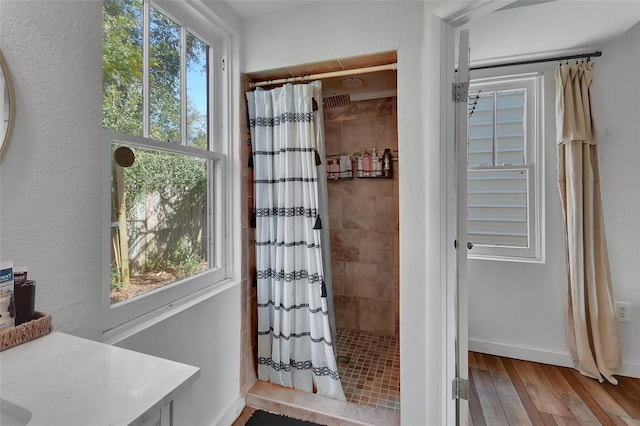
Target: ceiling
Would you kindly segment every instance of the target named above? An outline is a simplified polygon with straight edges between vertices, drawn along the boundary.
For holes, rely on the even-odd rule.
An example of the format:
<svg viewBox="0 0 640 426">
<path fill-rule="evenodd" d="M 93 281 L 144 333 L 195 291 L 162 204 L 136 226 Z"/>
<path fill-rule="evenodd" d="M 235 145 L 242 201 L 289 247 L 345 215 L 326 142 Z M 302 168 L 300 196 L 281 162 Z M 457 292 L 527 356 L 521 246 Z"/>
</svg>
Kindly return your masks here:
<svg viewBox="0 0 640 426">
<path fill-rule="evenodd" d="M 228 5 L 241 17 L 244 19 L 250 19 L 280 11 L 290 8 L 303 6 L 307 3 L 319 0 L 225 0 Z"/>
<path fill-rule="evenodd" d="M 640 20 L 640 0 L 520 0 L 502 9 L 464 25 L 470 32 L 471 58 L 472 65 L 477 65 L 577 53 L 600 47 L 608 41 L 622 34 Z M 317 0 L 275 0 L 225 0 L 243 19 L 251 19 L 292 7 L 302 7 Z M 324 64 L 332 69 L 322 69 L 322 64 L 308 64 L 251 74 L 253 80 L 261 80 L 328 71 L 343 68 L 342 60 Z M 364 82 L 363 86 L 353 90 L 361 92 L 382 92 L 396 89 L 395 70 L 379 73 L 358 75 Z M 323 81 L 325 97 L 334 95 L 355 92 L 346 90 L 340 84 L 342 77 Z"/>
</svg>

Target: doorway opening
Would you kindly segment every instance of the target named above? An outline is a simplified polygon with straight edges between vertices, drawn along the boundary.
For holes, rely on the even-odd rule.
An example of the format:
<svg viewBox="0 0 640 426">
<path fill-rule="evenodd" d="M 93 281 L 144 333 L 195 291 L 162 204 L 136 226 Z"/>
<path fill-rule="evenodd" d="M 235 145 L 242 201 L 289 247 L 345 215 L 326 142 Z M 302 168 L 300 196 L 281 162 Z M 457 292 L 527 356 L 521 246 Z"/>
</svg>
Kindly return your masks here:
<svg viewBox="0 0 640 426">
<path fill-rule="evenodd" d="M 334 306 L 336 335 L 334 341 L 339 373 L 348 403 L 361 406 L 357 410 L 368 409 L 388 412 L 384 421 L 399 422 L 400 401 L 399 330 L 399 208 L 398 174 L 397 97 L 396 70 L 389 70 L 323 79 L 325 154 L 324 161 L 328 170 L 327 177 L 329 217 L 326 222 L 330 229 L 332 300 Z M 324 72 L 358 69 L 396 63 L 396 51 L 246 74 L 245 87 L 248 91 L 252 82 L 281 79 Z M 362 158 L 376 156 L 381 163 L 388 150 L 389 172 L 380 171 L 379 175 L 370 169 L 363 175 Z M 253 239 L 250 230 L 247 240 L 248 270 L 254 270 Z M 255 391 L 270 393 L 264 383 L 258 383 L 249 393 L 253 401 L 260 396 Z M 256 317 L 252 312 L 250 328 L 252 335 L 257 331 Z M 251 338 L 251 352 L 255 360 L 258 346 Z M 253 195 L 251 187 L 248 191 L 248 207 L 251 212 Z M 252 292 L 252 309 L 255 309 L 255 288 Z M 250 172 L 246 184 L 252 187 Z M 342 415 L 343 408 L 340 413 L 325 413 L 329 415 Z M 274 395 L 282 390 L 273 390 Z"/>
</svg>

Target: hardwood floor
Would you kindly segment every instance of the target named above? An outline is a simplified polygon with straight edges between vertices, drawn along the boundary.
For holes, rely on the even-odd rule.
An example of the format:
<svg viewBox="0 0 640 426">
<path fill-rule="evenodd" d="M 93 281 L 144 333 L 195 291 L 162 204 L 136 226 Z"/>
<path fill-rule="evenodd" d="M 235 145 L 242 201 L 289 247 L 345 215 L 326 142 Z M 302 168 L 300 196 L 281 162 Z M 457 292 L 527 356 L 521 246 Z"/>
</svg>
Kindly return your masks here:
<svg viewBox="0 0 640 426">
<path fill-rule="evenodd" d="M 572 369 L 470 352 L 469 356 L 470 380 L 469 398 L 470 426 L 523 425 L 586 425 L 640 426 L 640 379 L 617 376 L 620 383 L 616 386 L 587 378 Z"/>
</svg>

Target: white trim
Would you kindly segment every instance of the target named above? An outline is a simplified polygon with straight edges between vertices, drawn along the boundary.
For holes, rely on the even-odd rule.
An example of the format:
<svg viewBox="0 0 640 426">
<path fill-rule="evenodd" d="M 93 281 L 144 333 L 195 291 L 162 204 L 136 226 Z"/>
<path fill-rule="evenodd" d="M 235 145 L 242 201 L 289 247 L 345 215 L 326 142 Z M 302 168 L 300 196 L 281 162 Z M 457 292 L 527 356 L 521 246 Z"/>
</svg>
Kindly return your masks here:
<svg viewBox="0 0 640 426">
<path fill-rule="evenodd" d="M 637 363 L 623 362 L 621 366 L 617 375 L 636 378 L 640 378 L 640 362 Z"/>
<path fill-rule="evenodd" d="M 178 24 L 184 27 L 190 32 L 209 44 L 215 44 L 216 41 L 229 35 L 227 31 L 220 30 L 217 24 L 220 19 L 215 19 L 216 23 L 212 25 L 212 22 L 205 17 L 202 10 L 189 2 L 180 2 L 169 0 L 150 0 L 154 8 Z"/>
<path fill-rule="evenodd" d="M 149 1 L 143 1 L 143 43 L 142 47 L 143 53 L 142 75 L 143 83 L 143 97 L 142 135 L 150 135 L 150 97 L 145 95 L 146 94 L 150 93 L 150 50 L 148 47 L 150 43 L 150 34 L 151 6 Z"/>
<path fill-rule="evenodd" d="M 468 148 L 468 104 L 466 98 L 461 102 L 456 101 L 455 105 L 454 148 L 456 152 L 456 176 L 455 180 L 456 196 L 456 215 L 457 219 L 456 232 L 457 247 L 456 252 L 456 284 L 454 288 L 454 299 L 457 306 L 468 306 L 468 282 L 467 278 L 468 238 L 467 202 L 468 172 L 467 168 Z M 455 317 L 457 324 L 456 355 L 457 359 L 455 380 L 468 380 L 468 309 L 457 309 Z M 469 40 L 469 31 L 465 29 L 460 31 L 458 51 L 458 70 L 456 74 L 456 84 L 464 84 L 468 89 L 470 80 L 469 69 L 469 57 L 470 53 Z M 469 422 L 469 403 L 468 399 L 461 398 L 456 400 L 456 424 L 466 426 Z"/>
<path fill-rule="evenodd" d="M 188 155 L 215 160 L 224 160 L 225 156 L 219 153 L 183 145 L 155 140 L 155 139 L 115 132 L 107 129 L 103 129 L 103 140 L 107 144 L 112 141 L 141 148 L 148 148 L 159 151 L 184 155 Z"/>
<path fill-rule="evenodd" d="M 445 226 L 441 227 L 443 231 L 441 244 L 443 256 L 444 273 L 442 277 L 443 293 L 443 304 L 444 308 L 442 314 L 445 331 L 443 338 L 443 363 L 447 368 L 442 368 L 443 398 L 442 424 L 452 425 L 456 423 L 456 406 L 455 401 L 449 397 L 449 385 L 455 376 L 456 364 L 457 309 L 456 304 L 456 251 L 453 243 L 456 238 L 456 208 L 457 200 L 455 188 L 455 162 L 454 135 L 455 117 L 454 104 L 450 101 L 451 93 L 450 86 L 454 83 L 455 41 L 455 32 L 454 27 L 443 22 L 441 31 L 444 47 L 441 51 L 441 89 L 440 100 L 442 112 L 440 130 L 441 134 L 440 151 L 441 156 L 440 163 L 444 165 L 441 170 L 442 181 L 441 188 L 441 218 L 444 218 Z"/>
<path fill-rule="evenodd" d="M 440 36 L 440 111 L 442 111 L 440 119 L 440 142 L 441 186 L 440 195 L 441 217 L 445 223 L 441 228 L 443 231 L 441 244 L 442 260 L 442 283 L 443 289 L 441 295 L 444 302 L 440 315 L 443 329 L 443 336 L 441 368 L 442 372 L 440 385 L 441 403 L 440 424 L 455 425 L 457 420 L 456 407 L 456 402 L 451 396 L 451 384 L 456 374 L 456 360 L 457 316 L 456 295 L 457 253 L 454 247 L 454 240 L 456 239 L 457 219 L 456 213 L 457 199 L 455 187 L 456 176 L 455 127 L 455 106 L 451 99 L 451 88 L 454 83 L 455 43 L 455 26 L 445 17 L 434 11 L 434 15 L 441 17 Z M 437 368 L 437 366 L 431 365 L 427 368 Z"/>
<path fill-rule="evenodd" d="M 567 353 L 548 351 L 540 349 L 493 342 L 476 339 L 469 339 L 469 351 L 482 353 L 499 356 L 553 365 L 564 367 L 573 367 L 571 356 Z"/>
<path fill-rule="evenodd" d="M 455 212 L 456 193 L 452 182 L 455 176 L 454 131 L 454 108 L 451 101 L 451 87 L 454 77 L 455 28 L 465 23 L 486 15 L 514 1 L 510 0 L 484 0 L 478 1 L 452 2 L 444 2 L 431 10 L 430 14 L 440 25 L 427 25 L 427 39 L 432 38 L 439 41 L 440 85 L 440 142 L 441 186 L 440 197 L 441 217 L 444 222 L 441 236 L 442 240 L 441 277 L 441 297 L 445 301 L 439 314 L 442 328 L 441 365 L 429 365 L 428 368 L 440 368 L 442 372 L 440 387 L 440 403 L 439 424 L 456 424 L 455 400 L 451 398 L 451 381 L 455 374 L 455 348 L 457 308 L 454 295 L 456 255 L 453 245 L 457 219 Z M 435 397 L 428 388 L 426 398 Z M 467 305 L 462 308 L 468 310 Z"/>
<path fill-rule="evenodd" d="M 238 35 L 212 11 L 200 2 L 195 3 L 145 0 L 144 4 L 147 9 L 152 2 L 156 9 L 209 45 L 209 86 L 214 93 L 209 98 L 209 151 L 182 145 L 159 142 L 146 138 L 106 131 L 103 142 L 103 155 L 109 166 L 104 168 L 103 179 L 103 255 L 102 286 L 103 308 L 103 329 L 108 336 L 114 330 L 123 330 L 144 322 L 151 316 L 161 313 L 184 300 L 208 290 L 214 291 L 224 285 L 225 279 L 240 280 L 240 247 L 234 242 L 240 240 L 240 214 L 233 214 L 240 209 L 240 171 L 237 164 L 238 138 L 232 131 L 237 127 L 232 124 L 238 119 L 238 106 L 233 104 L 232 99 L 239 96 L 239 83 L 229 71 L 232 53 L 234 61 L 238 59 L 237 48 L 231 39 Z M 215 165 L 211 171 L 208 207 L 215 209 L 208 216 L 210 270 L 198 275 L 150 292 L 142 296 L 119 303 L 112 308 L 110 302 L 110 226 L 110 211 L 111 199 L 110 174 L 111 142 L 109 138 L 120 140 L 128 144 L 182 154 L 189 154 L 213 160 Z M 226 58 L 227 72 L 220 70 L 220 58 Z M 147 106 L 146 121 L 149 128 Z M 113 311 L 118 309 L 124 316 Z"/>
<path fill-rule="evenodd" d="M 469 339 L 469 351 L 528 361 L 562 367 L 573 368 L 573 364 L 570 354 L 534 348 L 494 342 L 486 341 L 478 339 Z M 640 378 L 640 363 L 623 362 L 619 370 L 615 375 L 623 376 L 627 377 Z"/>
<path fill-rule="evenodd" d="M 219 245 L 223 250 L 220 254 L 222 262 L 229 278 L 240 279 L 242 270 L 240 264 L 242 243 L 241 232 L 241 203 L 240 190 L 242 183 L 240 157 L 239 104 L 236 103 L 240 96 L 239 85 L 239 79 L 234 79 L 235 61 L 231 59 L 233 54 L 231 36 L 221 41 L 218 46 L 218 62 L 212 65 L 218 86 L 222 91 L 218 96 L 213 91 L 213 95 L 218 101 L 217 107 L 221 114 L 214 114 L 210 124 L 216 131 L 221 144 L 215 148 L 226 156 L 225 168 L 221 170 L 226 190 L 223 209 L 216 225 L 220 231 L 219 238 L 224 239 L 225 248 L 221 241 Z"/>
<path fill-rule="evenodd" d="M 542 349 L 526 347 L 477 339 L 469 339 L 469 351 L 509 358 L 518 359 L 563 367 L 574 368 L 572 359 L 570 354 L 561 352 L 550 351 Z M 629 377 L 640 378 L 640 363 L 627 362 L 623 362 L 618 371 L 615 375 Z"/>
<path fill-rule="evenodd" d="M 103 133 L 103 145 L 105 162 L 104 173 L 105 186 L 104 191 L 105 206 L 111 206 L 111 189 L 109 185 L 111 169 L 111 143 L 122 143 L 127 145 L 184 155 L 191 155 L 209 160 L 208 206 L 208 255 L 209 269 L 199 274 L 180 280 L 112 305 L 110 301 L 110 277 L 111 249 L 109 245 L 111 228 L 110 208 L 105 208 L 103 227 L 105 241 L 103 258 L 105 273 L 103 277 L 103 330 L 107 331 L 158 310 L 192 293 L 220 282 L 229 276 L 225 266 L 227 247 L 223 247 L 225 239 L 221 216 L 228 212 L 225 207 L 226 201 L 220 194 L 227 195 L 224 189 L 225 181 L 225 162 L 223 155 L 213 152 L 183 145 L 160 142 L 152 139 L 113 132 L 105 129 Z"/>
<path fill-rule="evenodd" d="M 187 65 L 187 37 L 188 31 L 185 26 L 180 26 L 180 122 L 180 126 L 181 134 L 179 143 L 183 145 L 188 145 L 187 134 L 188 127 L 187 116 L 187 102 L 188 98 L 187 87 L 188 78 Z"/>
<path fill-rule="evenodd" d="M 525 88 L 527 92 L 525 103 L 526 110 L 525 125 L 525 157 L 523 166 L 512 166 L 513 169 L 528 168 L 527 179 L 527 221 L 529 240 L 529 247 L 524 247 L 477 245 L 469 253 L 469 259 L 508 261 L 512 262 L 545 263 L 545 241 L 544 198 L 545 188 L 544 175 L 545 171 L 544 158 L 544 77 L 542 72 L 528 72 L 515 74 L 511 71 L 482 70 L 477 73 L 481 76 L 473 79 L 470 86 L 470 90 L 483 89 L 491 91 L 499 91 Z M 509 169 L 509 167 L 493 166 L 495 167 L 470 167 L 469 170 L 480 170 Z"/>
</svg>

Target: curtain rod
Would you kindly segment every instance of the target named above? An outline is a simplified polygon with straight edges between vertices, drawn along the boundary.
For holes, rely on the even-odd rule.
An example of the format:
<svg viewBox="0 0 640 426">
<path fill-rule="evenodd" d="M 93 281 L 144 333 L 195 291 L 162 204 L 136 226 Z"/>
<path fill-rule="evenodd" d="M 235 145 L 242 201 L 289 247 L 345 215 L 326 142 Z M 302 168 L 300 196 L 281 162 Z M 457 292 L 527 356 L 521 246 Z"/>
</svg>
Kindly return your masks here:
<svg viewBox="0 0 640 426">
<path fill-rule="evenodd" d="M 566 60 L 575 59 L 585 58 L 598 57 L 602 56 L 602 51 L 594 51 L 596 52 L 571 55 L 553 57 L 521 61 L 515 62 L 496 64 L 487 65 L 481 66 L 470 67 L 470 70 L 476 70 L 496 68 L 501 67 L 532 64 L 546 62 L 562 61 Z"/>
<path fill-rule="evenodd" d="M 294 82 L 300 82 L 337 77 L 376 72 L 391 70 L 397 70 L 397 63 L 375 66 L 362 68 L 338 71 L 314 74 L 284 78 L 280 79 L 255 82 L 251 82 L 251 88 L 283 84 Z"/>
</svg>

